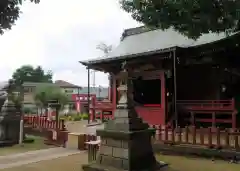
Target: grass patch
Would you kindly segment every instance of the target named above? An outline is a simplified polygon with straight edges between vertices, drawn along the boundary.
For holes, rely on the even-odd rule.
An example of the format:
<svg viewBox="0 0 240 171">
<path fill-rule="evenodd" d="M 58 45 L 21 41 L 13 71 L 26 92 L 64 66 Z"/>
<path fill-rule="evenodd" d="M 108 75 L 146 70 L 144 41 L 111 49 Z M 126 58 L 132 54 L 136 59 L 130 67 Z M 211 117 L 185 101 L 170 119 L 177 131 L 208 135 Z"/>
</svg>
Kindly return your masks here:
<svg viewBox="0 0 240 171">
<path fill-rule="evenodd" d="M 7 147 L 0 147 L 0 156 L 11 154 L 20 153 L 30 151 L 44 149 L 54 147 L 52 146 L 51 146 L 44 144 L 44 139 L 42 137 L 30 136 L 26 136 L 30 138 L 28 139 L 33 139 L 35 140 L 31 143 L 32 142 L 27 142 L 22 145 L 24 146 L 16 145 L 15 145 Z"/>
<path fill-rule="evenodd" d="M 239 171 L 240 169 L 240 164 L 233 164 L 226 161 L 216 160 L 214 162 L 209 159 L 197 158 L 190 157 L 178 156 L 162 155 L 158 154 L 157 157 L 158 160 L 161 160 L 169 164 L 169 171 L 229 171 Z"/>
</svg>

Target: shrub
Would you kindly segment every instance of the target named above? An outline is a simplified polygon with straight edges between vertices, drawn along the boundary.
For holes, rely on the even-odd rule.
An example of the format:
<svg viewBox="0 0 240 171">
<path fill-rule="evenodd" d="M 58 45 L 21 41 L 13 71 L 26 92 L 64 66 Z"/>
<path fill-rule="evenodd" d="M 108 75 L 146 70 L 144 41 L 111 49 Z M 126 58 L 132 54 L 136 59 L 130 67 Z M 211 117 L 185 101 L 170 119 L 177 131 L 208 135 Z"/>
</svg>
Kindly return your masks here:
<svg viewBox="0 0 240 171">
<path fill-rule="evenodd" d="M 35 139 L 30 137 L 26 137 L 23 141 L 23 143 L 27 143 L 25 144 L 30 143 L 34 143 Z"/>
<path fill-rule="evenodd" d="M 83 120 L 88 120 L 88 114 L 82 114 L 81 117 Z"/>
<path fill-rule="evenodd" d="M 81 115 L 75 115 L 73 118 L 74 121 L 80 121 L 82 119 Z"/>
</svg>

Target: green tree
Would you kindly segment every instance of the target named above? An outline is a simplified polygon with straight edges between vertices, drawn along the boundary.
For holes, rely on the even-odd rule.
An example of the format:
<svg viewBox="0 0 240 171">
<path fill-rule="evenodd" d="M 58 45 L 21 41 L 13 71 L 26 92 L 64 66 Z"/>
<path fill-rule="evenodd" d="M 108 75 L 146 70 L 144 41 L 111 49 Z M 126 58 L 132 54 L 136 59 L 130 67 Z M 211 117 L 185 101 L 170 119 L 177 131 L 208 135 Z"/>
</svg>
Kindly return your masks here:
<svg viewBox="0 0 240 171">
<path fill-rule="evenodd" d="M 52 81 L 52 72 L 50 71 L 49 70 L 46 74 L 44 71 L 41 66 L 39 66 L 35 68 L 33 66 L 29 65 L 25 65 L 17 69 L 16 70 L 13 74 L 12 77 L 13 80 L 15 80 L 15 84 L 20 85 L 25 82 L 47 82 L 51 83 Z"/>
<path fill-rule="evenodd" d="M 21 6 L 23 1 L 26 1 L 24 0 L 1 0 L 0 3 L 0 34 L 3 34 L 4 32 L 4 30 L 10 30 L 15 23 L 17 19 L 18 19 L 21 12 L 20 10 L 20 6 Z M 30 0 L 31 2 L 38 3 L 41 1 L 39 0 Z"/>
<path fill-rule="evenodd" d="M 222 32 L 229 33 L 238 31 L 240 28 L 240 21 L 239 23 L 240 15 L 240 1 L 224 0 L 163 0 L 120 0 L 121 7 L 127 12 L 132 14 L 133 19 L 143 23 L 150 27 L 156 27 L 162 29 L 167 29 L 171 27 L 182 34 L 194 39 L 198 38 L 201 34 L 213 32 L 216 33 Z"/>
<path fill-rule="evenodd" d="M 54 86 L 49 86 L 43 86 L 37 87 L 36 92 L 34 96 L 35 101 L 37 106 L 41 109 L 44 108 L 47 112 L 48 104 L 49 102 L 53 100 L 57 100 L 60 104 L 62 109 L 63 108 L 65 104 L 66 105 L 69 99 L 68 98 L 67 94 L 65 94 L 59 87 L 52 85 Z"/>
</svg>

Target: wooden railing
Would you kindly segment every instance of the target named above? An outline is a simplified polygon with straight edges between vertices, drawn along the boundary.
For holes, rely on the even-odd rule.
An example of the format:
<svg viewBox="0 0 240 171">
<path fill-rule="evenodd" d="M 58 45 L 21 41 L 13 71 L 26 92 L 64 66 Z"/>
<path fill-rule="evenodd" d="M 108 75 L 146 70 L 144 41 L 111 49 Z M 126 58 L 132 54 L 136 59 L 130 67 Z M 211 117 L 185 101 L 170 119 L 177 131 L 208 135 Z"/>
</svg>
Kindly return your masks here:
<svg viewBox="0 0 240 171">
<path fill-rule="evenodd" d="M 174 129 L 164 128 L 160 126 L 154 126 L 152 127 L 156 129 L 156 133 L 153 139 L 157 142 L 168 144 L 177 145 L 183 145 L 181 144 L 189 145 L 206 147 L 211 148 L 215 148 L 219 149 L 219 148 L 240 150 L 240 133 L 239 129 L 226 129 L 222 130 L 219 128 L 204 128 L 196 129 L 196 127 L 192 126 L 181 128 L 179 127 Z"/>
<path fill-rule="evenodd" d="M 195 122 L 210 123 L 211 123 L 212 127 L 216 127 L 216 123 L 227 123 L 231 124 L 231 128 L 235 129 L 236 127 L 236 117 L 237 111 L 235 108 L 235 103 L 234 99 L 230 99 L 232 100 L 178 100 L 177 102 L 177 106 L 180 112 L 187 114 L 190 114 L 190 116 L 180 116 L 185 120 L 190 121 L 191 125 L 195 125 Z M 198 114 L 207 116 L 204 114 L 210 114 L 211 116 L 210 115 L 210 119 L 209 116 L 205 118 L 204 117 L 198 118 L 196 115 Z M 221 119 L 222 115 L 228 116 L 226 117 L 228 118 Z"/>
<path fill-rule="evenodd" d="M 65 126 L 64 120 L 60 120 L 58 123 L 58 126 L 56 120 L 48 120 L 48 118 L 47 117 L 31 116 L 24 116 L 24 124 L 25 126 L 29 126 L 33 128 L 37 128 L 50 129 L 56 129 L 63 130 Z"/>
<path fill-rule="evenodd" d="M 96 101 L 96 99 L 97 98 L 93 97 L 91 102 L 90 109 L 89 114 L 90 112 L 90 120 L 93 120 L 94 117 L 93 116 L 95 113 L 95 118 L 103 120 L 108 120 L 113 118 L 113 113 L 115 109 L 114 108 L 113 104 L 109 101 Z M 106 113 L 110 113 L 111 114 L 106 114 Z"/>
<path fill-rule="evenodd" d="M 236 109 L 235 108 L 234 99 L 230 99 L 232 100 L 177 100 L 177 105 L 180 105 L 186 109 L 194 111 L 195 110 L 210 110 L 215 111 L 217 110 L 222 111 L 227 110 L 227 111 Z"/>
<path fill-rule="evenodd" d="M 231 129 L 221 130 L 218 128 L 214 129 L 210 128 L 205 128 L 197 129 L 194 127 L 190 127 L 171 129 L 166 128 L 159 126 L 153 126 L 156 130 L 156 132 L 152 139 L 153 144 L 154 143 L 158 143 L 172 145 L 172 146 L 177 145 L 183 145 L 191 147 L 215 149 L 217 150 L 222 149 L 234 151 L 239 151 L 240 149 L 240 131 L 236 129 L 234 130 Z M 91 162 L 96 159 L 98 150 L 100 145 L 100 140 L 97 140 L 97 137 L 93 135 L 84 136 L 88 139 L 86 139 L 86 148 L 84 149 L 88 150 L 88 158 L 89 162 Z"/>
<path fill-rule="evenodd" d="M 62 130 L 47 130 L 47 132 L 45 136 L 45 144 L 57 146 L 66 147 L 66 143 L 68 138 L 68 131 L 64 129 Z"/>
</svg>

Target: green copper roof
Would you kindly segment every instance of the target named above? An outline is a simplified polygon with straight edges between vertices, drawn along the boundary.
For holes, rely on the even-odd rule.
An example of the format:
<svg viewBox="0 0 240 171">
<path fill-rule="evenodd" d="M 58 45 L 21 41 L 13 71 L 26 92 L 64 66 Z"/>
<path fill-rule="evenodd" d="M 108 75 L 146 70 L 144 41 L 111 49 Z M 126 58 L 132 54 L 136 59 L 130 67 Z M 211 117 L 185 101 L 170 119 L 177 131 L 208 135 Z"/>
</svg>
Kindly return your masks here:
<svg viewBox="0 0 240 171">
<path fill-rule="evenodd" d="M 119 45 L 106 57 L 98 58 L 92 60 L 84 61 L 79 62 L 83 64 L 88 64 L 101 62 L 115 60 L 123 58 L 134 57 L 140 56 L 146 54 L 152 54 L 156 53 L 160 51 L 168 50 L 172 48 L 179 47 L 183 48 L 192 47 L 209 43 L 220 40 L 226 38 L 226 35 L 223 33 L 219 34 L 215 34 L 211 33 L 203 35 L 196 40 L 190 39 L 177 32 L 172 29 L 168 29 L 164 31 L 159 29 L 151 30 L 144 27 L 140 27 L 136 28 L 130 29 L 125 30 L 122 36 L 122 39 Z"/>
</svg>

